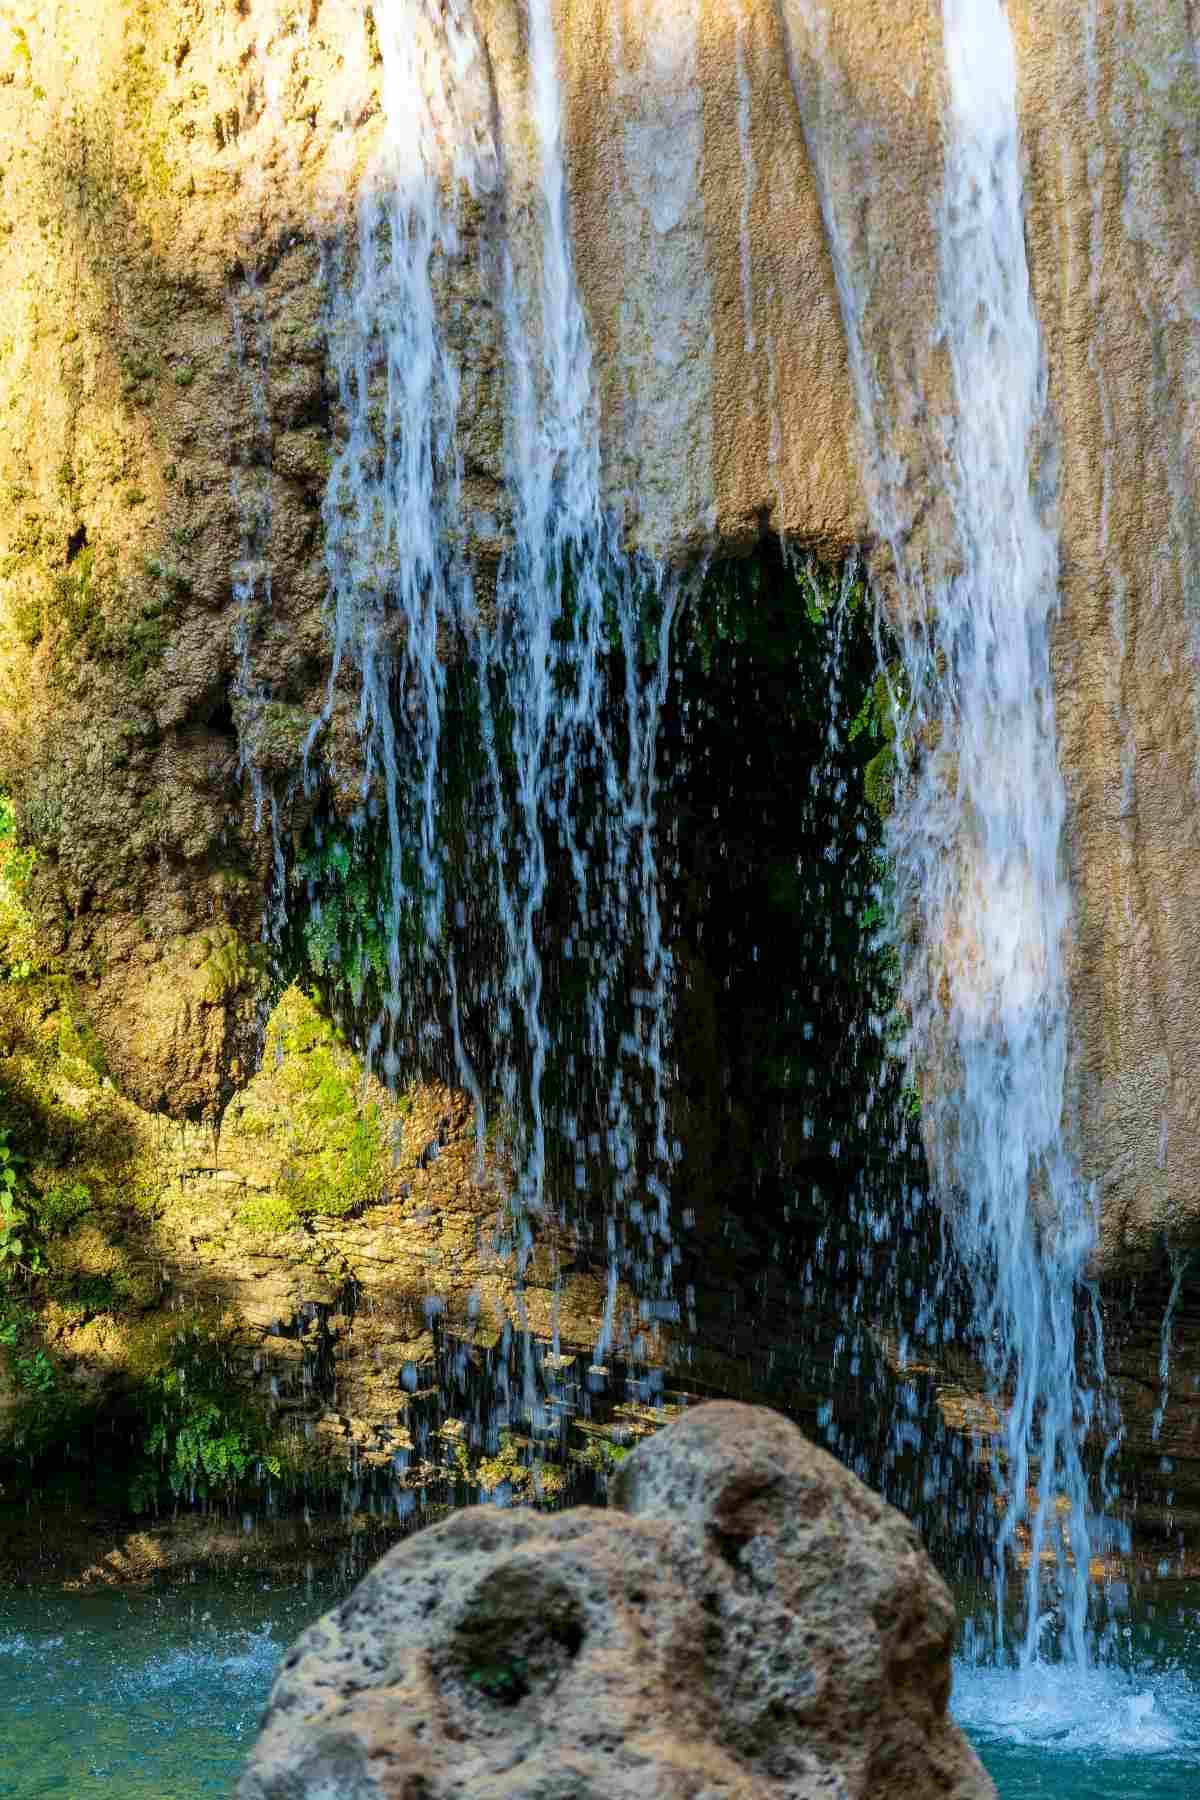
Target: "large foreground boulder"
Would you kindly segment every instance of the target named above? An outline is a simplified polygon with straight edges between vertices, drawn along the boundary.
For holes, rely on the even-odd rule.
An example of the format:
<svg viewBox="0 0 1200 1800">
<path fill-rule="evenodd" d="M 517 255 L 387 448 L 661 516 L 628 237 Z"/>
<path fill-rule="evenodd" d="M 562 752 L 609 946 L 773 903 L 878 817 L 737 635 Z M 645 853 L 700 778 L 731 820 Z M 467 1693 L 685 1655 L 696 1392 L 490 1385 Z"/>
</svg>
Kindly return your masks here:
<svg viewBox="0 0 1200 1800">
<path fill-rule="evenodd" d="M 718 1402 L 700 1407 L 642 1445 L 619 1473 L 613 1511 L 582 1508 L 552 1516 L 482 1507 L 457 1513 L 391 1551 L 341 1605 L 308 1630 L 285 1657 L 238 1800 L 697 1800 L 933 1800 L 994 1800 L 995 1789 L 947 1711 L 954 1604 L 910 1524 L 790 1424 L 768 1410 Z"/>
</svg>

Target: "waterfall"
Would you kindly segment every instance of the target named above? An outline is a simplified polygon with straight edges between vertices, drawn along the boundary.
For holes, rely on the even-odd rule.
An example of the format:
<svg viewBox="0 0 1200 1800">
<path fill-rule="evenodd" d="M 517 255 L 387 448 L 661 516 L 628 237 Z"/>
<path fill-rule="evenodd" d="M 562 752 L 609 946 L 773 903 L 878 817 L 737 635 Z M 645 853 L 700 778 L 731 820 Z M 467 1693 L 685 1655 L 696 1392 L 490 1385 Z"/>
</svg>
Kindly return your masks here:
<svg viewBox="0 0 1200 1800">
<path fill-rule="evenodd" d="M 324 504 L 333 663 L 325 703 L 306 740 L 310 782 L 338 781 L 347 727 L 361 746 L 359 845 L 384 820 L 388 893 L 379 924 L 387 944 L 382 1003 L 366 1034 L 368 1058 L 392 1084 L 437 1069 L 472 1093 L 481 1171 L 490 1116 L 499 1151 L 489 1168 L 505 1189 L 498 1254 L 514 1260 L 519 1284 L 546 1201 L 550 1142 L 580 1191 L 608 1184 L 609 1296 L 596 1356 L 610 1343 L 619 1272 L 635 1273 L 648 1321 L 671 1313 L 666 1074 L 671 963 L 660 922 L 654 833 L 655 749 L 679 580 L 621 551 L 618 522 L 604 514 L 590 340 L 574 272 L 557 53 L 549 0 L 528 7 L 529 131 L 521 143 L 530 168 L 500 166 L 486 60 L 466 7 L 383 0 L 375 6 L 386 127 L 377 163 L 362 186 L 355 234 L 329 254 L 330 358 L 337 385 L 337 449 Z M 505 391 L 501 552 L 480 586 L 461 462 L 461 344 L 447 300 L 466 262 L 459 220 L 466 204 L 497 297 L 499 373 Z M 550 909 L 562 954 L 584 986 L 575 1039 L 551 1012 L 545 956 Z M 452 705 L 467 709 L 478 735 L 478 769 L 468 778 L 452 767 Z M 449 854 L 446 817 L 453 783 L 466 823 Z M 516 219 L 533 216 L 532 247 Z"/>
<path fill-rule="evenodd" d="M 459 185 L 485 192 L 493 175 L 491 145 L 477 142 L 464 93 L 478 51 L 457 6 L 445 11 L 448 52 L 425 8 L 383 4 L 375 9 L 386 126 L 378 159 L 360 190 L 356 235 L 330 254 L 330 363 L 336 386 L 341 440 L 330 474 L 323 508 L 333 657 L 326 706 L 309 731 L 304 755 L 311 760 L 346 700 L 338 688 L 344 663 L 353 666 L 359 697 L 354 729 L 364 752 L 359 822 L 382 803 L 388 847 L 385 999 L 367 1046 L 389 1081 L 412 1063 L 433 1025 L 431 959 L 442 929 L 444 880 L 437 826 L 437 791 L 445 678 L 438 633 L 470 618 L 473 602 L 469 572 L 456 546 L 461 466 L 456 439 L 460 372 L 436 311 L 435 282 L 460 251 L 454 208 L 448 201 Z"/>
<path fill-rule="evenodd" d="M 609 1178 L 608 1297 L 594 1356 L 600 1365 L 610 1346 L 619 1269 L 635 1264 L 645 1317 L 671 1314 L 665 1047 L 671 962 L 662 934 L 654 841 L 655 747 L 679 585 L 623 555 L 601 501 L 599 432 L 590 343 L 575 276 L 563 149 L 560 80 L 550 0 L 530 0 L 531 102 L 537 149 L 541 271 L 536 298 L 523 293 L 511 252 L 503 252 L 503 305 L 510 399 L 505 470 L 514 513 L 513 545 L 499 572 L 494 625 L 480 625 L 474 648 L 488 768 L 491 863 L 504 940 L 495 1025 L 515 1196 L 524 1215 L 545 1210 L 548 1122 L 570 1149 L 576 1191 Z M 557 1034 L 546 1009 L 540 925 L 555 850 L 572 873 L 564 954 L 581 969 L 586 995 L 579 1042 L 557 1045 L 564 1070 L 556 1119 L 547 1122 L 544 1085 Z M 529 1225 L 521 1225 L 514 1248 L 520 1263 L 529 1250 Z M 499 697 L 511 721 L 503 740 L 496 708 Z M 639 970 L 632 992 L 621 993 L 632 964 Z M 657 1273 L 652 1265 L 657 1240 L 666 1254 Z"/>
<path fill-rule="evenodd" d="M 800 8 L 820 75 L 811 82 L 796 38 L 790 44 L 793 78 L 819 180 L 856 390 L 872 522 L 893 563 L 901 659 L 888 671 L 897 726 L 896 800 L 887 835 L 911 1068 L 923 1088 L 924 1124 L 957 1255 L 973 1283 L 978 1338 L 1004 1421 L 1004 1464 L 996 1468 L 1003 1514 L 996 1550 L 997 1620 L 1004 1631 L 1006 1562 L 1020 1548 L 1027 1560 L 1022 1661 L 1033 1660 L 1048 1621 L 1041 1608 L 1042 1552 L 1052 1554 L 1063 1604 L 1055 1617 L 1067 1653 L 1084 1660 L 1092 1531 L 1082 1443 L 1097 1414 L 1096 1390 L 1076 1359 L 1079 1315 L 1086 1312 L 1098 1358 L 1098 1311 L 1086 1307 L 1085 1267 L 1095 1231 L 1091 1197 L 1072 1169 L 1062 1122 L 1069 1028 L 1065 954 L 1070 910 L 1063 851 L 1065 792 L 1058 766 L 1049 651 L 1058 580 L 1054 445 L 1047 405 L 1045 362 L 1026 261 L 1014 50 L 1002 0 L 944 0 L 945 133 L 936 326 L 926 377 L 941 389 L 907 396 L 904 346 L 878 350 L 879 316 L 871 311 L 882 249 L 853 199 L 855 186 L 886 187 L 885 150 L 865 132 L 847 138 L 862 166 L 848 170 L 837 118 L 854 118 L 853 86 L 836 61 L 826 10 L 805 0 Z M 913 543 L 911 481 L 902 446 L 918 428 L 930 482 L 942 488 L 934 527 L 950 537 L 920 553 Z"/>
<path fill-rule="evenodd" d="M 906 658 L 912 695 L 911 739 L 940 750 L 913 751 L 892 844 L 905 901 L 920 907 L 924 950 L 906 972 L 916 1058 L 947 1057 L 952 1065 L 931 1111 L 930 1136 L 947 1151 L 960 1250 L 974 1281 L 994 1385 L 1009 1394 L 1005 1512 L 998 1549 L 998 1608 L 1003 1609 L 1006 1550 L 1028 1529 L 1024 1657 L 1039 1647 L 1041 1550 L 1053 1544 L 1070 1649 L 1082 1661 L 1090 1553 L 1086 1476 L 1080 1447 L 1096 1403 L 1076 1364 L 1076 1304 L 1095 1227 L 1090 1197 L 1072 1170 L 1062 1136 L 1069 1003 L 1064 956 L 1070 901 L 1063 864 L 1065 793 L 1057 762 L 1048 640 L 1059 578 L 1044 358 L 1026 267 L 1014 52 L 1001 0 L 948 0 L 944 11 L 949 94 L 948 141 L 942 215 L 941 317 L 950 357 L 957 420 L 950 488 L 963 568 L 933 597 L 934 633 L 944 668 L 930 703 L 919 695 L 928 665 L 925 633 L 912 633 Z M 1057 1528 L 1058 1495 L 1068 1502 L 1068 1537 Z M 949 963 L 949 1013 L 938 986 Z M 1036 1499 L 1027 1493 L 1037 1463 Z"/>
<path fill-rule="evenodd" d="M 683 579 L 626 548 L 602 479 L 598 390 L 574 257 L 561 80 L 551 0 L 527 0 L 528 117 L 503 140 L 489 60 L 466 0 L 375 0 L 383 131 L 350 231 L 326 251 L 335 448 L 324 505 L 332 673 L 304 746 L 307 782 L 334 797 L 316 826 L 354 834 L 328 852 L 336 875 L 372 866 L 379 952 L 372 985 L 361 958 L 349 988 L 368 1061 L 393 1085 L 436 1072 L 473 1097 L 480 1164 L 503 1189 L 496 1249 L 523 1279 L 538 1229 L 565 1189 L 603 1196 L 608 1285 L 595 1362 L 615 1345 L 618 1287 L 631 1277 L 647 1325 L 677 1318 L 669 1181 L 676 1154 L 668 1116 L 672 961 L 662 922 L 656 846 L 657 739 Z M 884 664 L 895 724 L 895 800 L 886 840 L 911 1077 L 923 1088 L 924 1129 L 957 1259 L 974 1288 L 974 1326 L 1005 1440 L 993 1464 L 1004 1507 L 996 1550 L 998 1619 L 1005 1621 L 1007 1563 L 1026 1558 L 1022 1658 L 1035 1657 L 1051 1615 L 1042 1614 L 1042 1552 L 1054 1561 L 1063 1604 L 1052 1619 L 1071 1655 L 1085 1656 L 1092 1520 L 1082 1444 L 1098 1419 L 1099 1315 L 1085 1278 L 1095 1222 L 1064 1137 L 1070 902 L 1049 656 L 1058 582 L 1056 457 L 1043 349 L 1026 262 L 1014 51 L 1002 0 L 944 0 L 944 159 L 934 221 L 936 331 L 882 304 L 892 242 L 874 223 L 898 190 L 883 132 L 862 121 L 821 0 L 792 0 L 783 10 L 794 85 L 818 178 L 855 387 L 880 590 L 889 593 L 900 655 Z M 614 201 L 637 226 L 628 305 L 656 352 L 633 410 L 646 424 L 648 493 L 621 502 L 664 543 L 710 483 L 711 418 L 693 432 L 678 360 L 711 331 L 707 288 L 669 279 L 702 244 L 703 123 L 695 32 L 652 36 L 641 71 L 616 47 L 621 93 L 631 107 Z M 472 267 L 489 283 L 487 381 L 503 392 L 495 517 L 480 531 L 463 457 Z M 750 228 L 758 177 L 750 147 L 749 13 L 733 0 L 742 188 L 739 235 L 745 346 L 757 343 Z M 775 337 L 764 337 L 773 478 L 781 466 Z M 244 658 L 240 693 L 253 717 L 253 673 Z M 1076 1351 L 1081 1322 L 1096 1366 L 1089 1374 Z"/>
</svg>

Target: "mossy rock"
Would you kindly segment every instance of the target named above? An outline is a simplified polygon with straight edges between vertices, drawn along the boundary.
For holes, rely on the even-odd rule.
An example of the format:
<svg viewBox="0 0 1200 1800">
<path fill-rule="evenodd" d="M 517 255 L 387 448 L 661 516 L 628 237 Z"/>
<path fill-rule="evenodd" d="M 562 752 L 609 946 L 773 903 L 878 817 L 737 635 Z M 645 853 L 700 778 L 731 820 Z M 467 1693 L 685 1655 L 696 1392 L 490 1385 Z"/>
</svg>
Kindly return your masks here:
<svg viewBox="0 0 1200 1800">
<path fill-rule="evenodd" d="M 364 1093 L 360 1066 L 311 998 L 292 987 L 277 1006 L 269 1026 L 263 1068 L 243 1097 L 232 1106 L 227 1123 L 262 1140 L 265 1159 L 276 1164 L 277 1179 L 267 1199 L 247 1201 L 241 1220 L 254 1230 L 289 1230 L 299 1219 L 344 1216 L 383 1196 L 392 1171 L 382 1101 Z"/>
</svg>

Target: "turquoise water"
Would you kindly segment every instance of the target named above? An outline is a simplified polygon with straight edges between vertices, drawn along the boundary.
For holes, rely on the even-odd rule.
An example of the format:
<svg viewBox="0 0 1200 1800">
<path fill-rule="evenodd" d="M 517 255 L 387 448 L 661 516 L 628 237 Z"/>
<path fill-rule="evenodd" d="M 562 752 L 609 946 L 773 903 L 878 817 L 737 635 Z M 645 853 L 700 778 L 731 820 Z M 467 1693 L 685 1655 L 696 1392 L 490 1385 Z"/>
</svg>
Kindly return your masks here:
<svg viewBox="0 0 1200 1800">
<path fill-rule="evenodd" d="M 1002 1800 L 1200 1800 L 1200 1589 L 1176 1583 L 1145 1599 L 1126 1624 L 1113 1625 L 1109 1665 L 1083 1673 L 1059 1664 L 1037 1665 L 1025 1673 L 956 1661 L 952 1708 L 995 1781 Z"/>
<path fill-rule="evenodd" d="M 159 1593 L 0 1593 L 0 1797 L 9 1800 L 193 1800 L 216 1796 L 229 1798 L 282 1651 L 305 1624 L 335 1602 L 335 1588 L 196 1584 Z M 956 1664 L 954 1710 L 996 1781 L 1002 1800 L 1200 1800 L 1200 1593 L 1192 1592 L 1191 1604 L 1175 1602 L 1167 1625 L 1140 1628 L 1125 1653 L 1132 1666 L 1087 1676 L 1048 1666 L 1026 1675 Z"/>
<path fill-rule="evenodd" d="M 0 1796 L 14 1800 L 191 1800 L 230 1795 L 282 1651 L 310 1620 L 334 1602 L 333 1591 L 193 1585 L 165 1592 L 0 1593 Z"/>
<path fill-rule="evenodd" d="M 1108 1671 L 1083 1677 L 1060 1668 L 1038 1668 L 1022 1679 L 1010 1671 L 972 1670 L 956 1668 L 954 1712 L 972 1740 L 1005 1800 L 1200 1800 L 1200 1669 L 1171 1669 L 1130 1674 Z"/>
</svg>

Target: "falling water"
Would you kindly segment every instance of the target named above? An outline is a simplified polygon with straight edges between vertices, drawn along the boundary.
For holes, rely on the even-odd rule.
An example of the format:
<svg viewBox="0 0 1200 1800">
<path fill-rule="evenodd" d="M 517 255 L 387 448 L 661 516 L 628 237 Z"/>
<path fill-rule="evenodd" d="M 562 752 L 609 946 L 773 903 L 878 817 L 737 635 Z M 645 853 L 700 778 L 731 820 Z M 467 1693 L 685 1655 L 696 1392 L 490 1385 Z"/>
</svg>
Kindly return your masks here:
<svg viewBox="0 0 1200 1800">
<path fill-rule="evenodd" d="M 388 847 L 383 998 L 366 1050 L 391 1082 L 436 1063 L 448 1019 L 454 1071 L 474 1097 L 482 1152 L 486 1090 L 498 1096 L 507 1237 L 496 1246 L 523 1268 L 548 1199 L 549 1158 L 566 1154 L 578 1190 L 608 1188 L 609 1291 L 596 1360 L 610 1347 L 619 1275 L 634 1274 L 647 1320 L 673 1316 L 667 1093 L 671 960 L 662 929 L 654 842 L 657 727 L 680 584 L 625 554 L 601 498 L 598 413 L 589 337 L 575 277 L 558 66 L 550 0 L 529 0 L 533 253 L 524 253 L 515 225 L 517 171 L 500 167 L 484 58 L 466 6 L 413 4 L 376 6 L 385 130 L 377 164 L 362 187 L 355 235 L 329 254 L 330 360 L 337 387 L 337 448 L 324 507 L 334 655 L 326 702 L 305 744 L 311 778 L 339 778 L 347 722 L 363 747 L 358 831 L 382 822 Z M 858 277 L 861 224 L 818 120 L 807 114 L 856 385 L 875 523 L 900 579 L 900 659 L 888 668 L 897 718 L 897 805 L 888 831 L 912 1068 L 925 1076 L 925 1124 L 959 1257 L 975 1285 L 977 1327 L 1006 1426 L 997 1608 L 1009 1553 L 1028 1554 L 1024 1657 L 1038 1650 L 1042 1548 L 1052 1553 L 1065 1599 L 1059 1624 L 1074 1655 L 1084 1655 L 1090 1529 L 1081 1445 L 1097 1404 L 1076 1363 L 1076 1328 L 1093 1212 L 1063 1147 L 1069 897 L 1061 863 L 1065 797 L 1057 762 L 1048 645 L 1058 577 L 1054 456 L 1041 341 L 1025 261 L 1014 57 L 1002 0 L 945 0 L 947 135 L 940 213 L 939 334 L 949 404 L 925 409 L 948 513 L 940 576 L 909 553 L 904 470 L 869 340 L 869 280 Z M 506 391 L 504 474 L 507 544 L 485 601 L 469 561 L 460 446 L 460 371 L 444 301 L 466 259 L 456 215 L 464 195 L 475 201 L 495 275 Z M 494 967 L 483 972 L 458 954 L 465 907 L 442 819 L 448 751 L 448 649 L 471 674 L 481 743 L 469 848 L 494 937 Z M 582 984 L 582 1030 L 571 1043 L 548 985 L 549 912 Z M 686 211 L 695 158 L 677 167 L 664 232 Z M 805 0 L 799 9 L 832 69 L 825 10 Z M 748 330 L 753 289 L 746 230 L 754 176 L 747 162 L 742 252 Z M 746 71 L 739 32 L 740 127 L 747 150 Z"/>
<path fill-rule="evenodd" d="M 324 503 L 333 653 L 327 700 L 305 744 L 312 782 L 337 775 L 336 747 L 351 691 L 359 695 L 352 727 L 365 751 L 356 828 L 365 833 L 382 806 L 388 847 L 387 967 L 383 1005 L 365 1048 L 389 1082 L 445 1065 L 474 1096 L 481 1165 L 488 1095 L 493 1095 L 506 1194 L 503 1254 L 523 1270 L 546 1199 L 548 1143 L 570 1159 L 577 1189 L 610 1184 L 610 1287 L 599 1351 L 607 1345 L 619 1270 L 635 1271 L 650 1319 L 669 1306 L 670 1228 L 667 1213 L 666 1027 L 671 966 L 659 917 L 654 841 L 655 742 L 679 582 L 625 556 L 601 503 L 598 423 L 589 340 L 574 271 L 556 48 L 548 0 L 533 0 L 528 17 L 535 251 L 525 255 L 505 216 L 523 171 L 499 168 L 484 63 L 465 7 L 376 6 L 386 131 L 378 162 L 363 186 L 355 237 L 330 255 L 330 347 L 341 436 Z M 496 274 L 506 397 L 504 469 L 509 541 L 486 599 L 476 593 L 458 438 L 461 376 L 444 300 L 464 262 L 456 214 L 462 195 L 483 203 L 483 254 Z M 447 850 L 443 812 L 450 751 L 448 660 L 471 672 L 482 759 L 456 868 Z M 553 904 L 564 950 L 586 985 L 582 1042 L 560 1043 L 546 994 L 546 911 Z M 474 923 L 473 960 L 459 955 L 464 926 Z M 493 965 L 480 968 L 479 940 L 491 935 Z"/>
<path fill-rule="evenodd" d="M 925 634 L 912 632 L 906 658 L 911 693 L 910 754 L 893 842 L 904 904 L 919 906 L 924 949 L 906 971 L 915 1056 L 923 1063 L 944 1061 L 928 1124 L 933 1141 L 945 1145 L 959 1251 L 973 1279 L 993 1384 L 1007 1399 L 1006 1509 L 997 1548 L 998 1609 L 1003 1610 L 1006 1551 L 1027 1531 L 1025 1661 L 1039 1649 L 1042 1547 L 1052 1546 L 1064 1600 L 1061 1624 L 1073 1658 L 1083 1661 L 1091 1542 L 1083 1445 L 1097 1402 L 1076 1361 L 1077 1304 L 1095 1229 L 1091 1197 L 1070 1166 L 1063 1138 L 1068 1002 L 1064 955 L 1070 902 L 1062 859 L 1066 796 L 1057 762 L 1048 641 L 1059 574 L 1044 360 L 1026 264 L 1014 52 L 1001 0 L 947 0 L 944 12 L 950 107 L 942 229 L 941 312 L 950 355 L 957 424 L 949 470 L 962 566 L 934 598 L 934 634 L 944 669 L 929 701 Z"/>
<path fill-rule="evenodd" d="M 653 835 L 657 720 L 666 679 L 676 586 L 622 556 L 601 505 L 598 421 L 589 338 L 575 278 L 563 150 L 560 82 L 549 0 L 531 0 L 529 50 L 539 175 L 541 282 L 534 306 L 522 291 L 510 255 L 504 258 L 504 318 L 511 395 L 506 471 L 515 514 L 514 544 L 499 574 L 495 626 L 477 634 L 479 691 L 489 769 L 492 865 L 505 941 L 497 1020 L 499 1045 L 524 1047 L 502 1056 L 501 1074 L 516 1195 L 523 1213 L 540 1214 L 546 1205 L 547 1118 L 543 1086 L 556 1035 L 546 1015 L 540 923 L 554 847 L 564 856 L 573 880 L 573 914 L 566 926 L 566 955 L 581 967 L 587 987 L 582 1041 L 568 1052 L 568 1095 L 553 1123 L 572 1148 L 575 1188 L 586 1188 L 606 1164 L 610 1183 L 609 1294 L 595 1357 L 601 1362 L 610 1338 L 618 1272 L 631 1258 L 622 1236 L 629 1218 L 641 1227 L 634 1240 L 671 1242 L 662 1169 L 668 1165 L 664 1058 L 670 959 L 662 936 Z M 645 1252 L 639 1282 L 651 1317 L 664 1296 Z M 620 981 L 633 962 L 641 971 L 624 1007 Z M 498 695 L 510 711 L 508 735 L 502 739 L 496 709 Z M 583 787 L 591 793 L 590 811 L 578 803 Z M 623 669 L 623 689 L 613 685 L 613 668 Z M 529 1248 L 525 1226 L 517 1255 Z"/>
<path fill-rule="evenodd" d="M 1170 1395 L 1171 1332 L 1175 1311 L 1181 1295 L 1183 1284 L 1191 1259 L 1188 1253 L 1175 1252 L 1172 1257 L 1173 1275 L 1172 1284 L 1164 1311 L 1160 1337 L 1159 1374 L 1159 1398 L 1153 1415 L 1151 1434 L 1152 1441 L 1157 1442 L 1160 1436 Z"/>
<path fill-rule="evenodd" d="M 479 54 L 458 7 L 450 6 L 439 29 L 423 9 L 381 5 L 375 9 L 386 130 L 377 163 L 362 186 L 355 240 L 334 250 L 328 275 L 331 293 L 330 356 L 342 426 L 324 505 L 326 557 L 330 572 L 333 654 L 327 701 L 304 746 L 311 760 L 340 703 L 339 678 L 348 663 L 358 676 L 357 733 L 365 752 L 360 823 L 379 785 L 389 848 L 386 998 L 368 1048 L 390 1080 L 421 1054 L 421 1034 L 435 1028 L 433 955 L 441 932 L 444 883 L 436 810 L 445 675 L 438 634 L 469 619 L 473 603 L 469 572 L 455 547 L 460 471 L 456 436 L 459 388 L 458 366 L 440 326 L 434 282 L 459 251 L 454 205 L 459 187 L 485 192 L 492 175 L 492 146 L 478 142 L 458 82 Z M 446 141 L 457 147 L 449 167 L 439 149 Z M 415 978 L 409 955 L 415 944 L 419 967 Z"/>
<path fill-rule="evenodd" d="M 231 574 L 236 613 L 234 647 L 237 663 L 234 692 L 239 724 L 241 771 L 249 776 L 254 800 L 256 829 L 262 826 L 265 791 L 256 758 L 256 742 L 266 695 L 254 672 L 252 645 L 260 613 L 269 614 L 272 602 L 271 535 L 271 425 L 267 389 L 270 331 L 260 287 L 251 270 L 230 291 L 229 302 L 234 350 L 239 373 L 249 387 L 251 430 L 246 444 L 231 446 L 231 485 L 241 527 L 240 554 Z"/>
<path fill-rule="evenodd" d="M 1046 1622 L 1040 1605 L 1042 1552 L 1052 1555 L 1063 1602 L 1057 1621 L 1068 1654 L 1085 1658 L 1091 1524 L 1082 1445 L 1096 1414 L 1096 1393 L 1077 1363 L 1076 1328 L 1094 1225 L 1091 1197 L 1072 1172 L 1062 1132 L 1068 1030 L 1065 949 L 1070 904 L 1063 864 L 1064 787 L 1058 766 L 1048 645 L 1058 580 L 1054 451 L 1047 413 L 1045 364 L 1026 263 L 1014 51 L 1002 0 L 944 0 L 947 107 L 937 337 L 948 360 L 949 404 L 928 407 L 936 422 L 932 459 L 949 505 L 941 577 L 908 553 L 906 480 L 868 330 L 874 255 L 863 243 L 827 116 L 854 99 L 837 65 L 823 8 L 803 7 L 825 86 L 814 98 L 792 45 L 793 73 L 818 171 L 857 395 L 873 516 L 898 573 L 901 662 L 890 671 L 898 730 L 896 806 L 888 829 L 910 1062 L 923 1087 L 924 1122 L 958 1255 L 973 1284 L 978 1335 L 1004 1422 L 1004 1458 L 993 1459 L 1004 1505 L 997 1550 L 997 1621 L 1004 1621 L 1006 1562 L 1020 1548 L 1027 1558 L 1022 1660 L 1035 1657 Z M 1099 1354 L 1096 1307 L 1087 1314 Z"/>
</svg>

